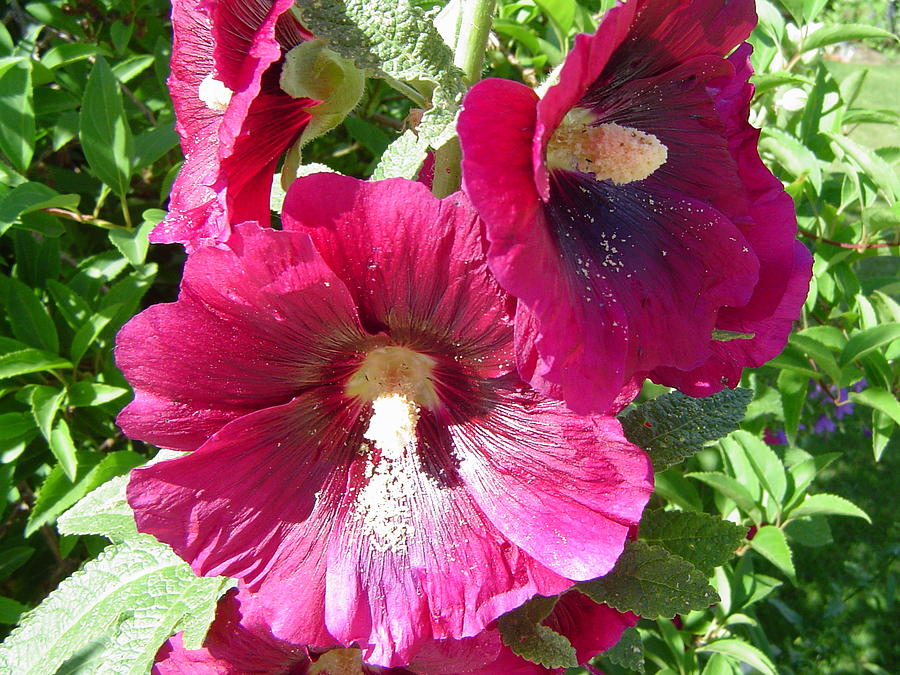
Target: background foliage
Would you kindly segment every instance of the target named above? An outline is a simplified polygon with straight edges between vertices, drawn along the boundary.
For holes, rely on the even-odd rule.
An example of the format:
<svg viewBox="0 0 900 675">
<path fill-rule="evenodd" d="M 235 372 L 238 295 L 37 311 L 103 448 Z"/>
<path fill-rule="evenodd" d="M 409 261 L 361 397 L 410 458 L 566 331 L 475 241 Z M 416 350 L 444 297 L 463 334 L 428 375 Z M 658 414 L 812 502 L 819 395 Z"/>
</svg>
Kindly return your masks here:
<svg viewBox="0 0 900 675">
<path fill-rule="evenodd" d="M 697 593 L 714 592 L 706 602 L 644 607 L 647 618 L 599 663 L 605 671 L 721 675 L 755 670 L 764 673 L 888 673 L 900 671 L 900 630 L 890 617 L 900 576 L 896 481 L 900 328 L 900 176 L 900 69 L 895 31 L 895 1 L 757 0 L 761 21 L 753 36 L 756 93 L 752 121 L 763 129 L 760 150 L 796 202 L 802 239 L 815 254 L 815 283 L 785 354 L 744 377 L 752 396 L 738 431 L 738 419 L 706 437 L 684 432 L 708 411 L 650 384 L 642 394 L 649 402 L 623 419 L 634 441 L 656 452 L 657 488 L 639 543 L 627 553 L 617 572 L 634 581 L 626 567 L 674 554 L 698 570 Z M 144 305 L 175 299 L 183 256 L 179 246 L 147 247 L 146 234 L 160 219 L 181 158 L 165 83 L 171 38 L 166 0 L 10 0 L 0 24 L 0 413 L 0 637 L 68 578 L 43 608 L 91 589 L 114 607 L 126 587 L 78 589 L 85 573 L 112 565 L 141 566 L 121 499 L 122 476 L 156 452 L 122 436 L 112 421 L 130 393 L 111 358 L 116 330 Z M 576 32 L 591 31 L 610 0 L 502 0 L 497 9 L 485 73 L 539 85 L 564 57 Z M 362 102 L 341 128 L 307 146 L 304 158 L 362 178 L 372 175 L 390 143 L 404 131 L 413 103 L 382 79 L 370 79 Z M 191 629 L 190 613 L 176 609 L 188 598 L 217 597 L 227 582 L 196 584 L 163 547 L 154 562 L 183 583 L 151 610 L 166 615 L 129 657 L 135 672 L 145 672 L 156 646 L 174 629 Z M 109 650 L 107 626 L 90 628 L 76 623 L 59 631 L 95 647 L 72 651 L 60 641 L 57 661 L 39 661 L 28 672 L 92 672 L 92 654 Z M 710 545 L 701 551 L 683 548 L 683 531 Z M 116 636 L 128 636 L 130 616 L 115 615 Z M 429 18 L 437 15 L 444 2 L 418 2 Z M 441 79 L 434 90 L 450 96 L 459 83 Z M 596 585 L 585 590 L 609 600 L 611 589 Z M 427 133 L 445 134 L 437 115 Z M 204 627 L 196 624 L 191 639 L 199 643 Z M 643 643 L 643 660 L 631 647 Z"/>
</svg>

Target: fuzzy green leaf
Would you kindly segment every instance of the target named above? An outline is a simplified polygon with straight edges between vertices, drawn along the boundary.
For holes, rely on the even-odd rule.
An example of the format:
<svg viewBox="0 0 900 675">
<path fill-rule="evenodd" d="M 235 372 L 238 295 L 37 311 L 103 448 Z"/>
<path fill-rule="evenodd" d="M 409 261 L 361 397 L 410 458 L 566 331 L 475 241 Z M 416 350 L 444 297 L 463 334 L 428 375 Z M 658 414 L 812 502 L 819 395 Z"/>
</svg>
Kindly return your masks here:
<svg viewBox="0 0 900 675">
<path fill-rule="evenodd" d="M 37 500 L 30 514 L 25 535 L 30 535 L 42 525 L 55 519 L 93 489 L 113 477 L 126 473 L 143 462 L 144 458 L 136 453 L 129 451 L 118 451 L 105 455 L 85 452 L 76 454 L 77 472 L 72 480 L 63 474 L 61 467 L 57 466 L 50 473 L 40 489 Z"/>
<path fill-rule="evenodd" d="M 189 615 L 205 609 L 218 598 L 231 581 L 220 578 L 197 578 L 186 563 L 176 556 L 169 548 L 147 535 L 139 535 L 133 539 L 111 546 L 62 583 L 37 609 L 27 615 L 21 624 L 0 647 L 0 672 L 14 672 L 18 675 L 42 675 L 72 668 L 73 662 L 79 664 L 76 672 L 137 675 L 148 672 L 159 647 Z"/>
<path fill-rule="evenodd" d="M 745 536 L 746 528 L 705 513 L 655 510 L 647 512 L 641 520 L 640 535 L 641 539 L 651 544 L 659 545 L 688 561 L 707 574 L 711 574 L 714 568 L 723 564 L 729 560 Z"/>
<path fill-rule="evenodd" d="M 629 627 L 623 633 L 618 643 L 602 654 L 603 658 L 620 667 L 640 673 L 645 673 L 642 638 L 635 627 Z"/>
<path fill-rule="evenodd" d="M 396 81 L 416 83 L 425 82 L 433 86 L 430 104 L 415 132 L 409 131 L 388 148 L 373 177 L 377 179 L 399 176 L 410 178 L 414 177 L 429 148 L 438 148 L 455 135 L 454 122 L 461 98 L 466 88 L 461 71 L 453 65 L 453 54 L 423 10 L 407 0 L 311 0 L 299 6 L 304 25 L 317 36 L 325 39 L 332 50 L 355 63 L 357 67 Z"/>
<path fill-rule="evenodd" d="M 605 603 L 621 611 L 631 611 L 648 618 L 672 616 L 694 610 L 704 609 L 719 599 L 715 590 L 710 586 L 704 573 L 685 559 L 671 553 L 664 548 L 640 540 L 628 544 L 612 571 L 604 577 L 579 584 L 578 588 L 597 602 Z"/>
<path fill-rule="evenodd" d="M 736 429 L 742 419 L 752 394 L 751 390 L 739 388 L 732 390 L 726 390 L 705 398 L 695 399 L 676 392 L 668 393 L 641 405 L 622 416 L 621 420 L 627 438 L 648 452 L 656 472 L 681 461 L 699 451 L 707 442 L 719 439 Z"/>
<path fill-rule="evenodd" d="M 89 493 L 58 519 L 57 526 L 60 533 L 70 535 L 102 535 L 114 541 L 122 541 L 137 534 L 133 512 L 127 502 L 126 493 L 129 475 L 120 475 L 104 483 Z"/>
<path fill-rule="evenodd" d="M 578 665 L 575 649 L 566 637 L 539 623 L 554 609 L 557 598 L 535 597 L 515 610 L 499 618 L 498 627 L 503 641 L 518 656 L 548 668 L 574 667 Z"/>
</svg>

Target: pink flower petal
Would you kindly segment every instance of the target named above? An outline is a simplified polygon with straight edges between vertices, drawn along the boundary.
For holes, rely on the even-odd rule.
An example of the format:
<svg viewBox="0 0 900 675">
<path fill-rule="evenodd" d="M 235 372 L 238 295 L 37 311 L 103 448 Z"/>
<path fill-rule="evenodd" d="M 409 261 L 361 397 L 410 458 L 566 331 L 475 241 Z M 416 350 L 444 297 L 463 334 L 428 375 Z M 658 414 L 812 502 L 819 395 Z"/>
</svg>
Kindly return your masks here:
<svg viewBox="0 0 900 675">
<path fill-rule="evenodd" d="M 650 374 L 669 383 L 701 378 L 708 394 L 784 340 L 783 320 L 800 306 L 784 294 L 796 295 L 809 276 L 794 260 L 795 221 L 790 203 L 778 181 L 763 166 L 755 149 L 757 134 L 747 123 L 750 90 L 746 48 L 724 57 L 749 34 L 755 20 L 753 1 L 634 0 L 608 12 L 595 36 L 579 36 L 555 83 L 540 100 L 522 85 L 490 80 L 475 85 L 464 100 L 459 126 L 463 157 L 463 187 L 486 224 L 489 264 L 503 287 L 520 300 L 516 330 L 518 371 L 548 396 L 561 397 L 577 412 L 607 411 L 625 387 Z M 653 135 L 667 150 L 666 161 L 648 177 L 621 184 L 573 170 L 546 168 L 547 144 L 566 114 L 575 107 L 592 112 L 597 124 L 613 124 Z M 753 357 L 735 345 L 724 348 L 712 338 L 712 330 L 752 321 L 761 334 Z"/>
<path fill-rule="evenodd" d="M 388 329 L 393 337 L 414 347 L 424 333 L 457 352 L 475 367 L 479 377 L 496 377 L 513 369 L 509 299 L 492 277 L 485 262 L 480 226 L 475 213 L 461 192 L 439 201 L 420 183 L 398 179 L 367 183 L 335 174 L 322 173 L 297 180 L 284 203 L 283 223 L 284 229 L 308 232 L 327 264 L 345 281 L 359 306 L 362 323 L 372 332 Z"/>
<path fill-rule="evenodd" d="M 228 421 L 255 410 L 288 401 L 311 382 L 321 382 L 323 362 L 336 355 L 308 348 L 317 336 L 329 335 L 334 344 L 360 341 L 357 313 L 343 283 L 321 261 L 306 234 L 263 231 L 251 225 L 241 228 L 240 251 L 207 247 L 193 253 L 186 264 L 181 294 L 177 303 L 157 305 L 134 317 L 118 334 L 115 360 L 136 391 L 136 398 L 122 412 L 117 421 L 130 436 L 159 445 L 184 450 L 194 449 Z"/>
</svg>

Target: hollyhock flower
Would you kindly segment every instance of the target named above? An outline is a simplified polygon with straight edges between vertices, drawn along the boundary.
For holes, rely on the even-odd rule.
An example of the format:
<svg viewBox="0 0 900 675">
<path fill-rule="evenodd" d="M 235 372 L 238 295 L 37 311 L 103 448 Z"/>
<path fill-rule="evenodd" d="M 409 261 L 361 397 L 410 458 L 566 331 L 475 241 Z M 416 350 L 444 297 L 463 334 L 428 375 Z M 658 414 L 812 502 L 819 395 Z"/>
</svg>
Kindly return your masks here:
<svg viewBox="0 0 900 675">
<path fill-rule="evenodd" d="M 364 77 L 346 62 L 326 50 L 298 22 L 290 11 L 294 0 L 174 0 L 172 14 L 174 37 L 169 84 L 185 161 L 172 189 L 168 215 L 150 234 L 151 243 L 184 243 L 189 251 L 202 244 L 227 241 L 233 223 L 251 220 L 269 224 L 269 198 L 275 169 L 286 152 L 333 126 L 337 112 L 352 109 L 362 91 Z M 307 68 L 312 59 L 319 67 Z"/>
<path fill-rule="evenodd" d="M 493 626 L 473 638 L 427 642 L 416 654 L 408 666 L 393 668 L 385 668 L 363 663 L 361 649 L 341 648 L 317 652 L 278 640 L 254 615 L 254 597 L 244 589 L 232 589 L 218 602 L 216 615 L 201 649 L 189 650 L 184 647 L 181 634 L 174 635 L 158 652 L 153 671 L 154 675 L 450 675 L 465 673 L 471 675 L 496 675 L 503 672 L 512 675 L 562 675 L 565 669 L 549 669 L 516 656 L 502 641 L 497 629 Z M 599 605 L 575 590 L 562 596 L 543 624 L 566 636 L 574 646 L 580 663 L 584 663 L 617 643 L 624 630 L 637 622 L 638 617 L 631 613 L 620 613 L 604 605 Z"/>
<path fill-rule="evenodd" d="M 228 247 L 201 247 L 188 258 L 178 302 L 151 307 L 128 323 L 118 337 L 116 361 L 135 388 L 135 399 L 118 417 L 130 437 L 193 453 L 134 471 L 128 492 L 139 528 L 170 544 L 200 574 L 237 576 L 257 595 L 277 638 L 314 647 L 359 644 L 367 662 L 387 667 L 405 664 L 425 641 L 474 637 L 496 618 L 537 594 L 556 595 L 576 581 L 601 576 L 613 566 L 652 489 L 651 465 L 643 452 L 625 440 L 615 417 L 582 417 L 529 389 L 515 374 L 509 300 L 486 267 L 477 217 L 461 194 L 437 201 L 422 183 L 400 180 L 368 183 L 330 173 L 298 179 L 286 196 L 282 232 L 244 223 Z"/>
<path fill-rule="evenodd" d="M 458 128 L 463 150 L 463 187 L 486 224 L 489 264 L 504 288 L 520 299 L 516 329 L 520 373 L 547 394 L 563 397 L 576 411 L 603 410 L 626 383 L 645 376 L 693 395 L 705 395 L 737 383 L 742 367 L 759 365 L 779 352 L 804 299 L 811 270 L 810 254 L 795 240 L 796 224 L 791 199 L 761 162 L 756 148 L 758 132 L 747 124 L 751 86 L 747 44 L 725 56 L 748 35 L 755 22 L 753 0 L 633 0 L 610 10 L 595 35 L 579 35 L 554 84 L 542 98 L 522 84 L 493 78 L 478 83 L 465 98 Z"/>
</svg>

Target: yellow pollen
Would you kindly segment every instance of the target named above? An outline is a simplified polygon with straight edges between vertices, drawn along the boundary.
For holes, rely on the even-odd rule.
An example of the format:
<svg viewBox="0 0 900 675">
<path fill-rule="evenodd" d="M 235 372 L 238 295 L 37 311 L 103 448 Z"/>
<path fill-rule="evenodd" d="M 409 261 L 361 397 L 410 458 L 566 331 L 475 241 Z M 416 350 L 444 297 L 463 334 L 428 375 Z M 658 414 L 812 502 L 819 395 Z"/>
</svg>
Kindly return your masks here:
<svg viewBox="0 0 900 675">
<path fill-rule="evenodd" d="M 413 351 L 405 347 L 389 346 L 375 349 L 368 354 L 360 367 L 349 380 L 345 389 L 347 395 L 371 402 L 385 394 L 399 394 L 420 405 L 429 408 L 437 407 L 438 399 L 431 380 L 431 375 L 435 362 L 431 357 Z"/>
<path fill-rule="evenodd" d="M 614 183 L 622 184 L 645 179 L 666 162 L 668 149 L 654 135 L 613 123 L 593 125 L 594 113 L 582 108 L 573 108 L 567 114 L 550 139 L 547 150 L 547 164 L 550 169 L 576 170 L 594 175 L 597 180 L 611 179 Z"/>
<path fill-rule="evenodd" d="M 373 441 L 377 448 L 394 459 L 403 452 L 405 448 L 415 442 L 415 431 L 419 416 L 419 407 L 403 395 L 399 394 L 383 394 L 372 402 L 373 414 L 364 435 L 366 439 Z"/>
<path fill-rule="evenodd" d="M 346 386 L 345 393 L 371 403 L 373 411 L 363 438 L 373 443 L 374 451 L 365 443 L 361 449 L 366 459 L 365 476 L 366 482 L 356 495 L 355 517 L 360 523 L 362 533 L 368 536 L 374 550 L 401 553 L 407 551 L 407 541 L 414 531 L 410 498 L 418 490 L 423 470 L 418 456 L 416 429 L 422 407 L 435 408 L 439 401 L 431 380 L 435 360 L 404 347 L 390 346 L 371 351 Z"/>
<path fill-rule="evenodd" d="M 309 675 L 361 675 L 362 669 L 361 651 L 358 649 L 348 648 L 346 649 L 334 649 L 323 654 L 313 663 L 309 667 L 308 671 Z"/>
</svg>

